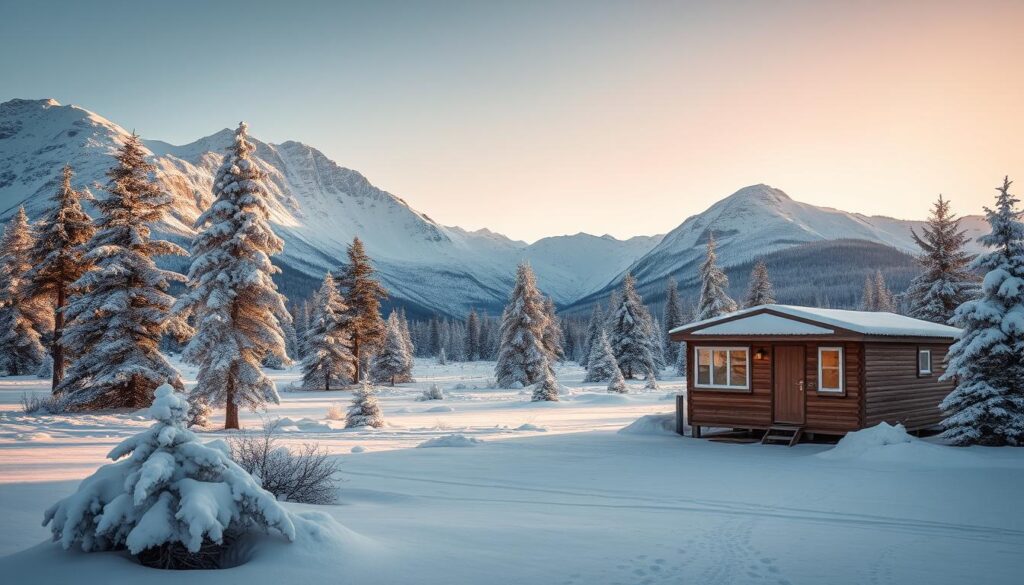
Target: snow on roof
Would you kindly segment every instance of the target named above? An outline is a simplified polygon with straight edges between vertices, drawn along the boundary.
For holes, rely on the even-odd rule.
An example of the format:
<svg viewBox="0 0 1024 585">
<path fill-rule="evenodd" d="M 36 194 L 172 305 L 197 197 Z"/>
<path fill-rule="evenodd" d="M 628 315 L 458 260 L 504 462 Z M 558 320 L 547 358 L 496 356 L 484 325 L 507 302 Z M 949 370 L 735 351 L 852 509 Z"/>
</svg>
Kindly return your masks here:
<svg viewBox="0 0 1024 585">
<path fill-rule="evenodd" d="M 834 331 L 769 314 L 762 311 L 770 311 L 781 315 L 810 320 L 820 325 L 836 327 L 867 335 L 954 338 L 961 332 L 958 328 L 886 312 L 871 312 L 770 304 L 744 309 L 718 317 L 692 323 L 673 329 L 672 332 L 692 331 L 701 327 L 694 335 L 813 335 L 832 334 Z M 740 318 L 716 325 L 712 324 L 735 316 Z"/>
</svg>

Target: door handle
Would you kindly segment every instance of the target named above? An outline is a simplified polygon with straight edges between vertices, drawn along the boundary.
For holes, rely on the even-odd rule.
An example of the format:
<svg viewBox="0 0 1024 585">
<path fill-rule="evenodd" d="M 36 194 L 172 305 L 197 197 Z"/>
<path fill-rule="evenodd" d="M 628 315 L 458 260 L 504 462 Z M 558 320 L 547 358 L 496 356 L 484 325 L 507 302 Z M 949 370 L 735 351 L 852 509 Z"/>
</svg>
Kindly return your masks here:
<svg viewBox="0 0 1024 585">
<path fill-rule="evenodd" d="M 801 380 L 797 382 L 799 392 L 803 393 L 804 391 L 804 380 Z"/>
</svg>

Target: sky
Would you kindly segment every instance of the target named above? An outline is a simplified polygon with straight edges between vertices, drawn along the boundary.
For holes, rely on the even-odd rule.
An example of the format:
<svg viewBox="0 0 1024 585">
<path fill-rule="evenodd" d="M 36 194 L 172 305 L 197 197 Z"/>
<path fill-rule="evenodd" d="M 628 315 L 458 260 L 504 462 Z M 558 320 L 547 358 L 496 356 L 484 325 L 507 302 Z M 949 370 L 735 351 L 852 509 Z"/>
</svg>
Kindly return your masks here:
<svg viewBox="0 0 1024 585">
<path fill-rule="evenodd" d="M 311 145 L 446 225 L 491 229 L 522 240 L 582 231 L 623 237 L 664 232 L 744 186 L 766 182 L 800 201 L 857 212 L 921 219 L 941 192 L 960 214 L 980 213 L 1004 175 L 1017 176 L 1024 194 L 1024 1 L 758 1 L 674 2 L 536 1 L 214 2 L 40 2 L 0 0 L 0 99 L 50 97 L 90 109 L 147 138 L 183 144 L 246 120 L 254 136 L 269 142 L 296 140 Z"/>
</svg>

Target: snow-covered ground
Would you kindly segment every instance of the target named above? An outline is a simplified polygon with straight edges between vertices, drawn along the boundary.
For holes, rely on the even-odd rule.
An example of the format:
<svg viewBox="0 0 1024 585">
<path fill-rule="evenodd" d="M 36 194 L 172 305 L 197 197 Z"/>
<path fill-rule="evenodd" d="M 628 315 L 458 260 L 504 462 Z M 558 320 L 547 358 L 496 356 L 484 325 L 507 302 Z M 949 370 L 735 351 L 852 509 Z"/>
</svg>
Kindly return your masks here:
<svg viewBox="0 0 1024 585">
<path fill-rule="evenodd" d="M 655 413 L 670 413 L 681 380 L 666 380 L 659 391 L 643 391 L 643 382 L 633 382 L 629 396 L 608 395 L 601 385 L 582 385 L 583 370 L 572 366 L 559 367 L 559 379 L 573 390 L 558 403 L 529 403 L 527 391 L 487 389 L 494 363 L 436 365 L 421 361 L 415 369 L 416 383 L 382 390 L 381 403 L 389 426 L 378 430 L 342 430 L 342 422 L 325 418 L 331 405 L 348 406 L 347 393 L 282 392 L 282 405 L 271 407 L 264 416 L 285 418 L 286 441 L 316 441 L 339 456 L 344 480 L 336 506 L 287 505 L 295 511 L 327 513 L 345 528 L 306 529 L 291 546 L 271 537 L 251 546 L 249 563 L 224 571 L 179 573 L 145 569 L 119 553 L 67 553 L 48 541 L 49 530 L 39 526 L 44 510 L 100 465 L 113 444 L 151 423 L 143 414 L 31 416 L 19 412 L 22 392 L 46 392 L 46 383 L 35 379 L 0 379 L 0 556 L 0 576 L 16 583 L 291 583 L 602 584 L 687 583 L 856 584 L 879 583 L 1019 583 L 1024 569 L 1024 507 L 1019 504 L 1024 481 L 1024 449 L 949 448 L 927 441 L 907 441 L 891 430 L 861 434 L 833 450 L 828 445 L 774 446 L 719 444 L 676 436 Z M 447 391 L 448 400 L 419 402 L 414 399 L 434 382 Z M 274 372 L 282 389 L 297 379 L 295 371 Z M 242 424 L 259 428 L 262 417 L 249 412 Z"/>
</svg>

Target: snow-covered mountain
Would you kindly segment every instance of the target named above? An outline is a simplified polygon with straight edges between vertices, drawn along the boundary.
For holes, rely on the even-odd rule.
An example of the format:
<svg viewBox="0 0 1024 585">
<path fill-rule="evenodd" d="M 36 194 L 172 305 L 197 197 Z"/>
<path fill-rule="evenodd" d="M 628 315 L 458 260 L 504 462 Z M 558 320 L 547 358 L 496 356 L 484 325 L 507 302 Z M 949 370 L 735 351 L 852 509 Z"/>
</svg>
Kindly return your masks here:
<svg viewBox="0 0 1024 585">
<path fill-rule="evenodd" d="M 662 287 L 669 275 L 684 283 L 696 277 L 698 265 L 704 258 L 708 236 L 713 233 L 717 243 L 719 263 L 725 267 L 741 265 L 773 252 L 812 242 L 831 240 L 862 240 L 886 245 L 911 254 L 918 252 L 911 235 L 911 229 L 919 231 L 925 222 L 902 220 L 881 216 L 869 216 L 794 201 L 782 190 L 763 184 L 746 187 L 717 202 L 702 213 L 692 216 L 662 238 L 660 242 L 629 267 L 636 278 L 641 292 Z M 974 240 L 988 230 L 983 217 L 965 216 L 961 224 L 971 239 L 972 252 L 981 248 Z M 618 275 L 609 283 L 577 302 L 577 308 L 591 304 L 595 300 L 603 298 L 622 276 Z"/>
<path fill-rule="evenodd" d="M 270 182 L 272 223 L 286 243 L 285 252 L 277 260 L 285 269 L 291 292 L 309 291 L 328 269 L 335 268 L 344 257 L 345 246 L 356 236 L 362 238 L 394 300 L 419 313 L 439 312 L 462 317 L 472 306 L 494 313 L 500 311 L 510 289 L 516 263 L 528 259 L 536 269 L 541 287 L 562 306 L 606 283 L 659 241 L 658 237 L 639 237 L 624 241 L 584 234 L 544 239 L 530 245 L 486 230 L 470 231 L 439 224 L 398 197 L 375 187 L 359 172 L 339 166 L 313 147 L 290 141 L 277 145 L 255 140 L 258 159 Z M 22 203 L 32 218 L 38 217 L 55 189 L 62 165 L 71 163 L 76 173 L 75 185 L 96 188 L 104 182 L 111 154 L 128 132 L 110 120 L 77 106 L 63 106 L 54 100 L 13 100 L 0 104 L 0 218 L 6 218 Z M 181 241 L 193 235 L 192 222 L 211 201 L 212 178 L 233 135 L 226 129 L 181 147 L 156 140 L 146 140 L 160 182 L 176 199 L 172 215 L 158 230 Z"/>
</svg>

